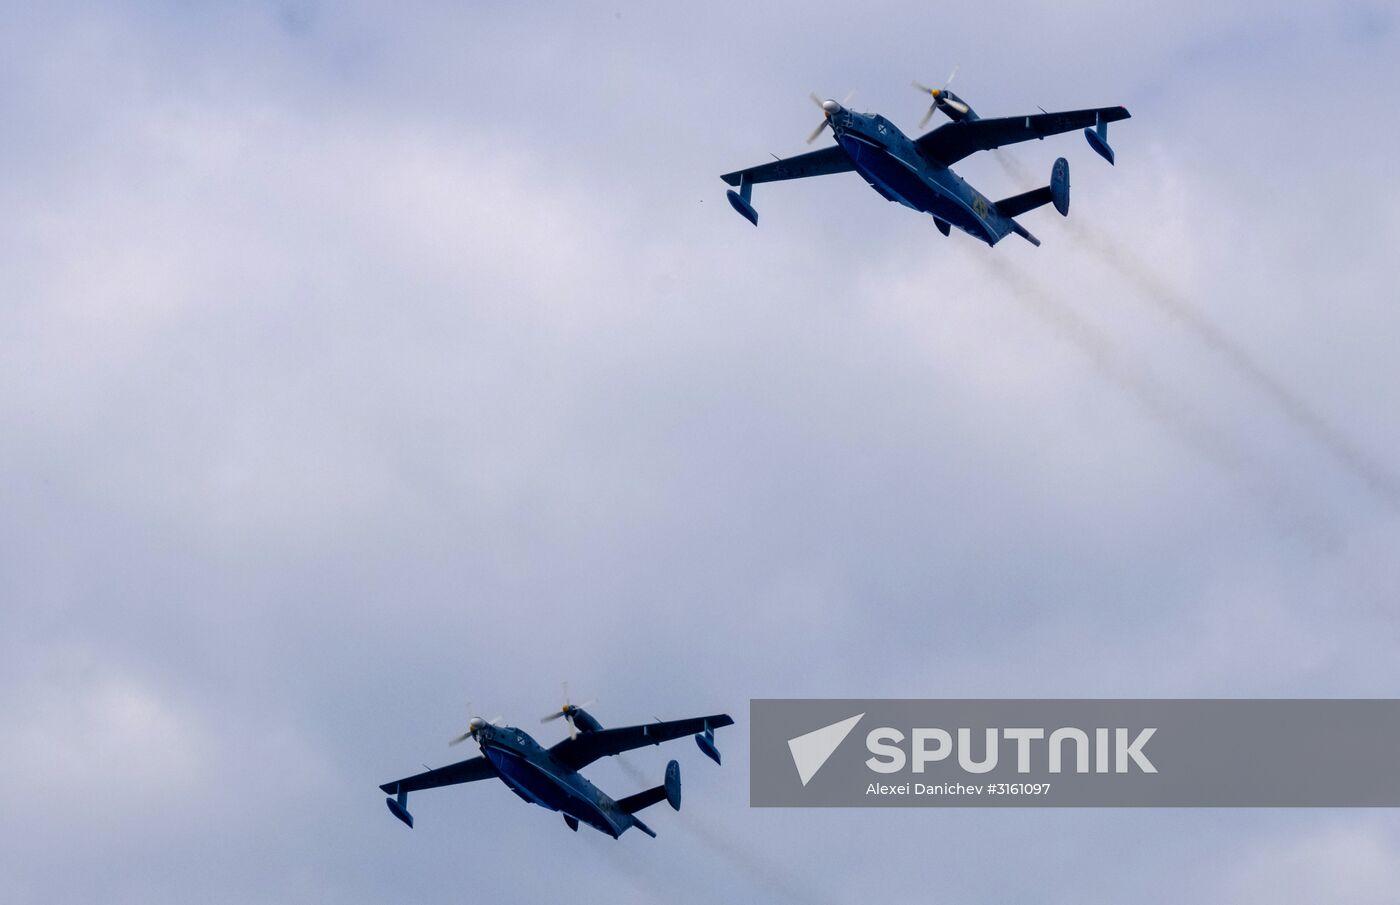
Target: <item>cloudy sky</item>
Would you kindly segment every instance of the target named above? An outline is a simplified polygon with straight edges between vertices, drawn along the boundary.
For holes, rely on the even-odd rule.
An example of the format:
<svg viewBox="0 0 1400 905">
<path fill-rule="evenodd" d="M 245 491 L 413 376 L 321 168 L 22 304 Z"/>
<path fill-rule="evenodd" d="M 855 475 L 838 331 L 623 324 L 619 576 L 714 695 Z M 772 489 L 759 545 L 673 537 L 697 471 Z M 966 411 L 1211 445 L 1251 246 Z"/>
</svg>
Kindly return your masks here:
<svg viewBox="0 0 1400 905">
<path fill-rule="evenodd" d="M 1 881 L 11 902 L 677 902 L 1390 902 L 1400 881 L 1400 817 L 1384 811 L 760 811 L 747 808 L 747 700 L 775 696 L 1395 696 L 1400 693 L 1400 367 L 1398 121 L 1400 14 L 1378 2 L 1098 4 L 349 4 L 279 3 L 6 4 L 0 17 L 0 677 Z M 1043 247 L 1011 238 L 993 250 L 882 200 L 852 175 L 757 188 L 757 231 L 725 205 L 720 173 L 805 149 L 813 91 L 883 113 L 912 133 L 925 107 L 909 80 L 938 83 L 958 63 L 956 87 L 984 116 L 1124 103 L 1112 169 L 1073 135 L 968 160 L 960 170 L 993 198 L 1024 190 L 1069 156 L 1075 192 L 1071 220 L 1042 209 L 1023 218 Z M 605 724 L 728 710 L 721 769 L 687 744 L 597 765 L 589 775 L 621 796 L 681 758 L 687 809 L 649 820 L 661 838 L 568 833 L 559 818 L 485 783 L 416 796 L 411 833 L 386 812 L 377 784 L 457 756 L 444 745 L 475 709 L 531 729 L 567 680 Z"/>
</svg>

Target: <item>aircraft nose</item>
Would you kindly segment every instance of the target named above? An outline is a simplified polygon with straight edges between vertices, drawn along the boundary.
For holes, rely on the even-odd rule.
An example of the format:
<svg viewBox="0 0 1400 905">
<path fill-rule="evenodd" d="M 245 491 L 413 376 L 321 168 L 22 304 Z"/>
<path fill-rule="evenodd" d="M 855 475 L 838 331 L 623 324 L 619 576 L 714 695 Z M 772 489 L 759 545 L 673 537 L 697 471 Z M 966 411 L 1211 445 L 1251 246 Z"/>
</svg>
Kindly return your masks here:
<svg viewBox="0 0 1400 905">
<path fill-rule="evenodd" d="M 821 106 L 827 115 L 833 115 L 842 111 L 842 106 L 837 102 L 831 99 L 829 99 L 822 102 Z"/>
</svg>

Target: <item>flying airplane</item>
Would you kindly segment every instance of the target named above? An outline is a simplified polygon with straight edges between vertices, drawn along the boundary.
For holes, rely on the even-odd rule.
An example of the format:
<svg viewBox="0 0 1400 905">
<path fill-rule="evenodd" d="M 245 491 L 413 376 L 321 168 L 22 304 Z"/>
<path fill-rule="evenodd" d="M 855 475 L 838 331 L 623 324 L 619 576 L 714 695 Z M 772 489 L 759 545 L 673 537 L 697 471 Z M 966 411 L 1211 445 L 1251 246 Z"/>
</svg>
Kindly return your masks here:
<svg viewBox="0 0 1400 905">
<path fill-rule="evenodd" d="M 1067 217 L 1069 203 L 1069 168 L 1064 157 L 1054 161 L 1049 185 L 993 203 L 950 169 L 952 165 L 974 153 L 1082 128 L 1092 149 L 1113 164 L 1115 155 L 1107 140 L 1107 125 L 1131 116 L 1122 106 L 989 119 L 981 119 L 967 102 L 947 88 L 951 75 L 942 88 L 929 88 L 914 82 L 914 87 L 932 97 L 932 103 L 921 124 L 921 129 L 939 109 L 952 120 L 912 141 L 882 115 L 854 112 L 838 101 L 811 96 L 824 118 L 808 139 L 810 144 L 829 127 L 837 145 L 722 175 L 723 181 L 739 189 L 726 194 L 734 209 L 756 226 L 759 217 L 750 200 L 753 184 L 856 171 L 873 189 L 888 200 L 931 215 L 938 229 L 947 237 L 954 226 L 992 246 L 1012 232 L 1039 246 L 1041 242 L 1015 220 L 1016 216 L 1049 203 Z"/>
<path fill-rule="evenodd" d="M 601 758 L 691 735 L 702 752 L 718 764 L 722 760 L 714 739 L 714 729 L 734 724 L 727 714 L 606 729 L 581 706 L 569 703 L 566 689 L 564 706 L 540 722 L 564 718 L 569 725 L 569 737 L 546 749 L 521 729 L 472 716 L 466 732 L 450 741 L 452 745 L 473 738 L 481 748 L 480 756 L 384 784 L 379 788 L 391 796 L 385 800 L 392 814 L 411 828 L 415 822 L 407 807 L 408 792 L 497 777 L 523 800 L 563 814 L 564 823 L 575 833 L 582 822 L 616 839 L 632 826 L 654 838 L 657 834 L 635 816 L 637 812 L 664 799 L 676 810 L 680 809 L 681 791 L 679 764 L 674 760 L 669 761 L 662 784 L 615 801 L 582 776 L 579 770 Z"/>
</svg>

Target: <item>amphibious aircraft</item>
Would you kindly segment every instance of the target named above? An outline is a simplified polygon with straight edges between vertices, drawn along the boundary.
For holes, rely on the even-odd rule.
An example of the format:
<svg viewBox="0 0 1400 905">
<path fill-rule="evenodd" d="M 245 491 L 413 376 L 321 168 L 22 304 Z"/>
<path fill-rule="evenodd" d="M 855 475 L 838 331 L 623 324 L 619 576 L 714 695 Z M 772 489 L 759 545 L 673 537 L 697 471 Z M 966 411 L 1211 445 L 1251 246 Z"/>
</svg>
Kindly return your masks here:
<svg viewBox="0 0 1400 905">
<path fill-rule="evenodd" d="M 390 812 L 411 828 L 415 822 L 406 805 L 409 792 L 497 777 L 523 800 L 563 814 L 564 823 L 575 833 L 582 822 L 616 839 L 632 826 L 653 837 L 657 834 L 636 817 L 636 812 L 664 800 L 679 811 L 681 796 L 679 766 L 676 760 L 669 761 L 662 784 L 615 801 L 582 776 L 579 770 L 601 758 L 691 735 L 702 752 L 718 764 L 722 760 L 713 735 L 715 729 L 733 724 L 733 719 L 725 714 L 607 729 L 581 706 L 568 703 L 567 689 L 562 709 L 543 718 L 542 722 L 563 718 L 569 726 L 569 737 L 546 749 L 523 730 L 472 716 L 465 733 L 451 740 L 452 745 L 473 738 L 482 754 L 457 763 L 421 773 L 381 785 Z"/>
<path fill-rule="evenodd" d="M 993 203 L 950 169 L 952 165 L 974 153 L 1082 128 L 1090 147 L 1112 164 L 1116 158 L 1107 138 L 1107 124 L 1129 118 L 1129 111 L 1120 106 L 989 119 L 980 118 L 965 100 L 946 88 L 951 76 L 940 89 L 914 83 L 915 88 L 930 95 L 933 101 L 919 126 L 924 127 L 935 112 L 942 110 L 952 121 L 911 140 L 882 115 L 856 112 L 836 101 L 811 95 L 824 117 L 808 139 L 809 145 L 829 127 L 837 145 L 726 174 L 720 178 L 739 190 L 726 192 L 734 209 L 756 226 L 759 217 L 751 202 L 753 184 L 855 171 L 882 197 L 931 216 L 945 237 L 953 226 L 991 245 L 1013 232 L 1038 246 L 1041 242 L 1015 220 L 1018 215 L 1049 203 L 1067 217 L 1069 202 L 1069 168 L 1064 157 L 1054 161 L 1049 185 Z"/>
</svg>

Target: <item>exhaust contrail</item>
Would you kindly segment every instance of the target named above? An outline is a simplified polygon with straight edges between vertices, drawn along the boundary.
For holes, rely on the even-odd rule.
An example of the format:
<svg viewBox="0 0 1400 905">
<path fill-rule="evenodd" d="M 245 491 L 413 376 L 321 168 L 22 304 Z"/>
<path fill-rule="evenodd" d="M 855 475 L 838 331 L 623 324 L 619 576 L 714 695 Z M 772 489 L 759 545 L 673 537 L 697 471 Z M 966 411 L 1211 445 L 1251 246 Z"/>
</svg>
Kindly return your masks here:
<svg viewBox="0 0 1400 905">
<path fill-rule="evenodd" d="M 1400 510 L 1400 482 L 1364 452 L 1327 418 L 1265 367 L 1249 352 L 1209 318 L 1206 313 L 1165 282 L 1128 249 L 1098 231 L 1071 219 L 1068 223 L 1069 232 L 1084 247 L 1137 288 L 1145 299 L 1223 359 L 1258 392 L 1265 396 L 1297 427 L 1330 452 L 1334 458 L 1394 509 Z M 995 152 L 994 156 L 1005 171 L 1022 186 L 1031 181 L 1025 171 L 1005 154 Z"/>
<path fill-rule="evenodd" d="M 1069 306 L 1039 285 L 1029 276 L 1000 257 L 990 256 L 981 259 L 988 272 L 1010 289 L 1012 296 L 1049 324 L 1083 353 L 1103 375 L 1130 395 L 1152 419 L 1192 450 L 1228 473 L 1241 488 L 1263 499 L 1271 515 L 1324 549 L 1333 550 L 1338 545 L 1332 531 L 1324 529 L 1295 499 L 1285 497 L 1259 480 L 1255 461 L 1208 426 L 1195 419 L 1187 409 L 1174 399 L 1170 391 L 1144 371 L 1131 365 L 1128 356 L 1120 352 L 1113 340 Z"/>
<path fill-rule="evenodd" d="M 1165 388 L 1146 373 L 1131 367 L 1111 339 L 1073 309 L 1036 284 L 1029 276 L 1001 258 L 988 257 L 981 259 L 988 272 L 1012 291 L 1014 297 L 1053 327 L 1091 360 L 1101 373 L 1132 396 L 1153 419 L 1207 458 L 1233 472 L 1244 473 L 1251 462 L 1241 451 L 1227 444 L 1193 420 L 1180 404 L 1175 402 Z"/>
<path fill-rule="evenodd" d="M 680 827 L 768 892 L 788 901 L 802 905 L 838 905 L 832 899 L 818 890 L 806 886 L 787 873 L 766 862 L 694 813 L 690 814 L 680 821 Z M 616 761 L 625 773 L 637 782 L 643 784 L 655 782 L 623 757 L 619 756 Z"/>
<path fill-rule="evenodd" d="M 1393 508 L 1400 509 L 1400 483 L 1298 394 L 1271 373 L 1255 358 L 1196 307 L 1160 279 L 1124 247 L 1088 227 L 1071 222 L 1070 232 L 1117 272 L 1137 285 L 1150 300 L 1209 348 L 1221 356 L 1258 391 L 1269 399 L 1297 426 L 1311 436 Z"/>
</svg>

